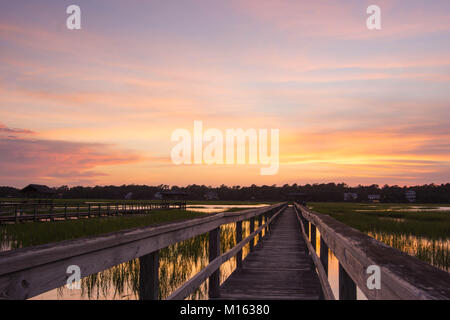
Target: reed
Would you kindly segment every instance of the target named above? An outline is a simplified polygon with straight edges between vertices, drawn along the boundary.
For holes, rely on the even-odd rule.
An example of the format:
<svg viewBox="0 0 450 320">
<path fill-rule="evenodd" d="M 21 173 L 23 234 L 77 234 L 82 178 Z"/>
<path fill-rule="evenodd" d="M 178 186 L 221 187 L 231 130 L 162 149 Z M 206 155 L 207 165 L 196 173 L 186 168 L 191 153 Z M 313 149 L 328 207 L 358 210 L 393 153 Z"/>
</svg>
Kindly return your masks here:
<svg viewBox="0 0 450 320">
<path fill-rule="evenodd" d="M 310 203 L 309 206 L 312 210 L 329 215 L 338 220 L 369 235 L 378 240 L 442 269 L 448 271 L 450 267 L 450 211 L 436 211 L 437 208 L 445 205 L 382 204 L 354 203 Z"/>
</svg>

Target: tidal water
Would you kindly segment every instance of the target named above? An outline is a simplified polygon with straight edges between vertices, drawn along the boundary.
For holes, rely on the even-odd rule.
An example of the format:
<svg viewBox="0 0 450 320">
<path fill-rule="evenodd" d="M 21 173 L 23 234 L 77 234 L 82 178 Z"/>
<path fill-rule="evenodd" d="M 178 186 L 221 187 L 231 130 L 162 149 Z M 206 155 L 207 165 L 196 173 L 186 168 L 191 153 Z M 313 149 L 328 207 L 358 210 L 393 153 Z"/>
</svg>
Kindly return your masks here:
<svg viewBox="0 0 450 320">
<path fill-rule="evenodd" d="M 69 289 L 63 286 L 32 298 L 34 300 L 45 300 L 49 299 L 68 300 L 133 300 L 138 299 L 139 281 L 139 261 L 136 259 L 81 279 L 81 289 Z M 159 299 L 164 299 L 202 269 L 208 265 L 208 233 L 173 245 L 160 251 L 160 267 L 159 272 L 160 286 Z M 402 235 L 383 233 L 368 233 L 374 238 L 401 250 L 411 255 L 416 256 L 443 270 L 448 271 L 450 242 L 446 239 L 440 240 L 433 240 L 406 235 Z M 226 252 L 235 246 L 235 224 L 221 226 L 221 252 Z M 329 265 L 328 276 L 331 287 L 336 298 L 338 298 L 338 260 L 329 249 L 328 256 Z M 223 211 L 231 207 L 249 208 L 265 205 L 194 205 L 188 206 L 188 210 L 212 213 Z M 236 264 L 235 257 L 221 266 L 221 283 L 235 270 Z M 207 299 L 208 281 L 206 281 L 187 299 Z M 11 249 L 11 243 L 0 242 L 0 251 L 6 251 Z M 243 237 L 249 236 L 249 222 L 243 222 Z M 320 256 L 320 233 L 317 231 L 317 252 Z M 367 299 L 359 288 L 357 294 L 358 299 Z M 242 249 L 244 258 L 249 251 L 249 244 Z M 258 226 L 258 221 L 254 227 Z"/>
</svg>

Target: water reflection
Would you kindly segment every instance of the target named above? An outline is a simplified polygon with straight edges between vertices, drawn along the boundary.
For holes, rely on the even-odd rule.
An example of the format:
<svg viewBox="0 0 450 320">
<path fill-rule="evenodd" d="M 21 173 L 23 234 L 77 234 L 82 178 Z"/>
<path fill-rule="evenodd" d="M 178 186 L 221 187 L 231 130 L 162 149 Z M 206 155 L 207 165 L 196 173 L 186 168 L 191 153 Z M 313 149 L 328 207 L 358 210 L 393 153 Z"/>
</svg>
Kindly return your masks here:
<svg viewBox="0 0 450 320">
<path fill-rule="evenodd" d="M 382 242 L 429 263 L 445 271 L 448 271 L 450 263 L 450 241 L 446 239 L 430 239 L 409 235 L 405 235 L 376 232 L 369 232 L 368 235 Z M 339 299 L 339 261 L 330 249 L 328 251 L 328 278 L 331 288 L 336 299 Z M 316 228 L 316 253 L 320 258 L 320 232 Z M 357 286 L 357 300 L 367 300 L 367 298 L 361 290 Z M 309 232 L 309 239 L 311 242 L 311 232 Z"/>
<path fill-rule="evenodd" d="M 32 298 L 36 300 L 43 299 L 76 299 L 80 300 L 87 299 L 110 300 L 135 300 L 139 298 L 139 261 L 136 259 L 81 279 L 81 290 L 70 290 L 65 287 L 58 288 Z M 204 234 L 168 247 L 160 251 L 159 285 L 159 294 L 161 300 L 166 298 L 189 279 L 208 265 L 208 234 Z M 235 224 L 221 225 L 221 253 L 228 251 L 235 246 Z M 220 267 L 222 284 L 236 268 L 236 259 L 234 257 Z M 208 298 L 208 281 L 206 281 L 186 299 L 202 300 Z M 250 221 L 244 221 L 242 225 L 243 239 L 250 234 Z M 249 243 L 243 249 L 243 259 L 249 252 Z M 255 221 L 255 230 L 260 225 Z M 260 239 L 256 238 L 255 244 Z"/>
<path fill-rule="evenodd" d="M 227 210 L 236 208 L 241 209 L 246 209 L 262 207 L 267 206 L 267 204 L 253 204 L 251 205 L 187 205 L 187 209 L 190 211 L 193 211 L 207 213 L 213 213 L 222 212 Z"/>
<path fill-rule="evenodd" d="M 450 261 L 450 239 L 431 239 L 411 235 L 387 233 L 388 232 L 368 232 L 369 235 L 377 240 L 382 242 L 418 258 L 431 264 L 432 265 L 445 271 L 449 271 Z"/>
<path fill-rule="evenodd" d="M 339 262 L 337 258 L 329 248 L 328 251 L 328 279 L 329 283 L 334 295 L 337 300 L 339 299 Z M 316 240 L 315 238 L 316 246 L 316 253 L 320 258 L 320 233 L 318 229 L 316 229 Z M 367 300 L 367 298 L 358 286 L 357 289 L 357 300 Z M 311 242 L 311 232 L 309 232 L 309 239 Z"/>
</svg>

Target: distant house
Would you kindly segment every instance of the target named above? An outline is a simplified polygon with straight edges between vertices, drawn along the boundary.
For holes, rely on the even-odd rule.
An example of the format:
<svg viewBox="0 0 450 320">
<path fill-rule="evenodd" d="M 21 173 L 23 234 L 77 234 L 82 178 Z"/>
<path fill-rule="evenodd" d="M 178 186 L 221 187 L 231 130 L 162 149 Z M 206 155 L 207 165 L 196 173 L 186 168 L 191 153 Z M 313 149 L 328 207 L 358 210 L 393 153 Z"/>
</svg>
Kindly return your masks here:
<svg viewBox="0 0 450 320">
<path fill-rule="evenodd" d="M 130 192 L 126 194 L 124 198 L 126 199 L 124 200 L 131 200 L 133 196 L 133 194 L 134 193 Z"/>
<path fill-rule="evenodd" d="M 204 193 L 204 198 L 207 200 L 219 200 L 219 197 L 217 192 L 213 191 L 210 191 L 205 194 Z"/>
<path fill-rule="evenodd" d="M 358 196 L 358 194 L 354 193 L 344 193 L 344 201 L 352 201 L 357 200 Z"/>
<path fill-rule="evenodd" d="M 53 189 L 52 189 L 45 185 L 31 184 L 19 191 L 26 197 L 29 198 L 54 198 L 57 194 L 57 192 Z"/>
<path fill-rule="evenodd" d="M 371 194 L 373 195 L 368 195 L 368 197 L 369 201 L 374 202 L 379 202 L 381 198 L 382 197 L 378 194 Z"/>
<path fill-rule="evenodd" d="M 413 190 L 407 190 L 405 193 L 405 198 L 410 202 L 415 202 L 416 200 L 416 192 Z"/>
</svg>

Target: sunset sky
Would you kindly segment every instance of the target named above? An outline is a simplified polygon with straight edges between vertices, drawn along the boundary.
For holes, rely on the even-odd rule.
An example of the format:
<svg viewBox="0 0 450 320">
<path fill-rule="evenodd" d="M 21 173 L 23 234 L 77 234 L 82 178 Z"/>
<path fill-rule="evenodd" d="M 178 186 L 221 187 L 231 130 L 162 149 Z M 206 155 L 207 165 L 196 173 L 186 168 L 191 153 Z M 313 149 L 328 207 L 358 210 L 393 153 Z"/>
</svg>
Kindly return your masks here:
<svg viewBox="0 0 450 320">
<path fill-rule="evenodd" d="M 351 185 L 376 183 L 407 185 L 450 182 L 450 0 L 317 0 L 198 0 L 173 1 L 115 0 L 52 0 L 0 0 L 0 185 L 22 187 L 32 182 L 53 186 L 110 184 L 229 185 L 341 182 Z M 192 130 L 194 120 L 202 120 L 205 128 L 280 129 L 280 169 L 277 175 L 260 176 L 260 165 L 174 165 L 170 159 L 172 131 L 179 128 Z M 366 8 L 373 3 L 381 7 L 382 30 L 368 30 Z M 81 30 L 68 30 L 66 9 L 71 3 L 81 6 Z"/>
</svg>

